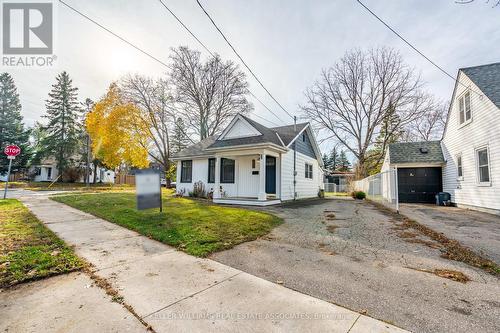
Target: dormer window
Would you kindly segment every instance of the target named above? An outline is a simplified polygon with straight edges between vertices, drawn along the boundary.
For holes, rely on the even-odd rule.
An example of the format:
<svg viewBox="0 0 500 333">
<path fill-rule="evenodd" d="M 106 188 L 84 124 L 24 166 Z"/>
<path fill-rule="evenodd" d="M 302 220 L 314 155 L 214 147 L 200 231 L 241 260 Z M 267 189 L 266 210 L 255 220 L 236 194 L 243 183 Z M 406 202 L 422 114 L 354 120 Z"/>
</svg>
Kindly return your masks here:
<svg viewBox="0 0 500 333">
<path fill-rule="evenodd" d="M 466 93 L 461 96 L 458 100 L 459 108 L 459 117 L 460 125 L 465 123 L 471 120 L 471 106 L 470 93 L 468 90 Z"/>
</svg>

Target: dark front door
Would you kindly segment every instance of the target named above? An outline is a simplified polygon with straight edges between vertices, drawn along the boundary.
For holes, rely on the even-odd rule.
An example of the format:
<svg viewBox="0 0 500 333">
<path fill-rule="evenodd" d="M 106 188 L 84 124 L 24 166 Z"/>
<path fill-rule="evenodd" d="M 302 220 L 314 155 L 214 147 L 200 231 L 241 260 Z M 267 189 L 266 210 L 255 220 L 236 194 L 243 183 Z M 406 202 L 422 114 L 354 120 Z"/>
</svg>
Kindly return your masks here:
<svg viewBox="0 0 500 333">
<path fill-rule="evenodd" d="M 272 156 L 266 156 L 266 193 L 271 194 L 276 194 L 276 158 Z"/>
<path fill-rule="evenodd" d="M 434 203 L 436 194 L 442 191 L 442 169 L 439 167 L 430 167 L 426 168 L 398 168 L 398 185 L 399 201 L 403 203 Z"/>
</svg>

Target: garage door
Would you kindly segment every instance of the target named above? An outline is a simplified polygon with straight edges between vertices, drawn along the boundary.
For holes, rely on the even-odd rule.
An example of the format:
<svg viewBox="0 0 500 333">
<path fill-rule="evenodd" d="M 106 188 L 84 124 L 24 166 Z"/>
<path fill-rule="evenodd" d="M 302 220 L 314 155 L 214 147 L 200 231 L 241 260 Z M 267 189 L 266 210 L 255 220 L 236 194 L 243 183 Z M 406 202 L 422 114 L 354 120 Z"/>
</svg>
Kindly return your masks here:
<svg viewBox="0 0 500 333">
<path fill-rule="evenodd" d="M 399 201 L 409 203 L 435 203 L 435 194 L 442 191 L 442 172 L 441 168 L 430 167 L 428 168 L 398 168 L 398 183 Z"/>
</svg>

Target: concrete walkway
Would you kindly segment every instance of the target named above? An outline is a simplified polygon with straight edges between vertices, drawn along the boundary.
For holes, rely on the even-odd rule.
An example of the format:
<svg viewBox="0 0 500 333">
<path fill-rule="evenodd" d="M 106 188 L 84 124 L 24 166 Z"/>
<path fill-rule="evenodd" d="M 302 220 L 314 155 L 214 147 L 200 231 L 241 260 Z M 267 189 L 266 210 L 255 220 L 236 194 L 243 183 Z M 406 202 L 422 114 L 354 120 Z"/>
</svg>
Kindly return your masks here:
<svg viewBox="0 0 500 333">
<path fill-rule="evenodd" d="M 70 245 L 74 245 L 77 254 L 93 264 L 97 275 L 108 280 L 137 314 L 157 332 L 193 332 L 197 331 L 212 332 L 248 332 L 252 331 L 281 332 L 407 332 L 396 327 L 324 301 L 295 291 L 208 259 L 202 259 L 191 256 L 129 230 L 51 200 L 42 195 L 18 196 L 33 213 Z M 25 315 L 24 320 L 29 322 L 33 317 Z"/>
</svg>

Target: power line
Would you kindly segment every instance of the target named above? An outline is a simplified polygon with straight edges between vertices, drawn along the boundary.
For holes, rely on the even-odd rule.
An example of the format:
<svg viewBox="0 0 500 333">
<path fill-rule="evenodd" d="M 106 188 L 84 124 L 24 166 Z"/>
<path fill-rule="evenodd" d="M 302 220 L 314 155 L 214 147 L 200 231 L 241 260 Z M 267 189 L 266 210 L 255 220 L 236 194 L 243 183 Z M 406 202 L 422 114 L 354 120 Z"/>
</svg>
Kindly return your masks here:
<svg viewBox="0 0 500 333">
<path fill-rule="evenodd" d="M 159 0 L 159 1 L 166 10 L 174 17 L 191 36 L 213 57 L 216 58 L 216 55 L 190 30 L 174 12 L 161 0 Z M 251 96 L 255 99 L 266 109 L 278 119 L 281 121 L 284 121 L 275 113 L 249 90 L 248 90 Z M 269 122 L 273 124 L 273 123 L 269 121 Z"/>
<path fill-rule="evenodd" d="M 86 19 L 93 23 L 117 38 L 124 42 L 130 46 L 164 66 L 168 67 L 168 65 L 164 62 L 147 52 L 142 49 L 131 42 L 122 37 L 118 35 L 112 31 L 94 20 L 78 10 L 68 4 L 62 0 L 59 0 L 59 2 Z"/>
<path fill-rule="evenodd" d="M 281 109 L 289 116 L 294 120 L 294 116 L 291 115 L 277 100 L 269 91 L 263 84 L 260 80 L 250 68 L 226 37 L 219 27 L 217 25 L 210 15 L 205 9 L 202 5 L 199 0 L 196 0 L 198 5 L 209 19 L 216 29 L 220 34 L 236 55 L 256 80 L 266 92 Z"/>
<path fill-rule="evenodd" d="M 101 24 L 75 8 L 68 4 L 62 0 L 59 0 L 59 2 L 71 10 L 92 23 L 96 25 L 102 29 L 120 40 L 153 60 L 166 67 L 166 68 L 170 68 L 168 64 L 159 59 L 143 49 L 124 38 Z M 176 19 L 200 44 L 203 48 L 209 52 L 211 56 L 215 57 L 215 55 L 197 38 L 167 6 L 160 0 L 160 1 L 164 6 Z M 273 112 L 261 101 L 249 90 L 249 93 L 262 105 L 276 117 L 281 120 L 282 119 Z M 265 119 L 272 124 L 276 124 L 266 119 Z"/>
<path fill-rule="evenodd" d="M 373 16 L 404 42 L 425 59 L 434 66 L 440 71 L 450 78 L 455 82 L 469 89 L 469 87 L 463 83 L 458 81 L 455 77 L 450 74 L 444 69 L 428 57 L 422 52 L 414 46 L 406 39 L 369 8 L 365 4 L 359 0 L 355 0 L 363 7 Z M 476 93 L 476 94 L 481 95 L 481 94 L 471 89 L 470 89 Z"/>
</svg>

